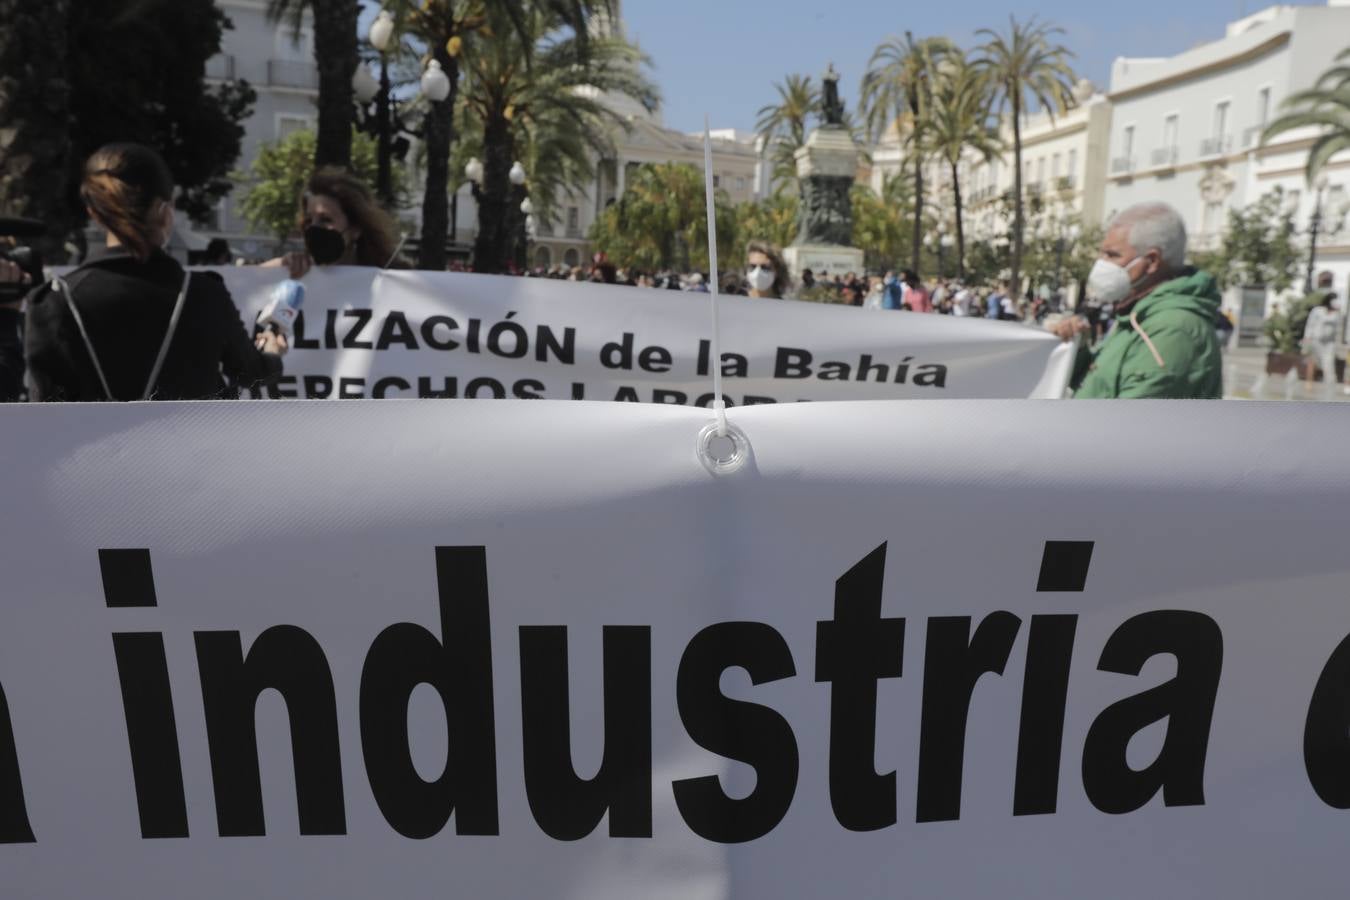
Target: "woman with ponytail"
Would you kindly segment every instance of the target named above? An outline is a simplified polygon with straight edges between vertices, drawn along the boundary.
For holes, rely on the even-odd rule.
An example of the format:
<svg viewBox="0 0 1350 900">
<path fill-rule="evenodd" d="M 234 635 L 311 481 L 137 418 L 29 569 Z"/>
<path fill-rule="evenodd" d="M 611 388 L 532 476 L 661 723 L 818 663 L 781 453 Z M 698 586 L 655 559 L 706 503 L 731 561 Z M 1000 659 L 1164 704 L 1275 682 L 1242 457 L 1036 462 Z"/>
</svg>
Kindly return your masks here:
<svg viewBox="0 0 1350 900">
<path fill-rule="evenodd" d="M 221 277 L 211 272 L 188 273 L 163 250 L 173 230 L 173 183 L 166 164 L 154 150 L 137 144 L 112 144 L 99 149 L 86 163 L 79 195 L 93 221 L 107 231 L 106 247 L 94 252 L 82 267 L 39 288 L 29 296 L 25 345 L 32 400 L 81 401 L 157 399 L 210 399 L 236 395 L 239 388 L 274 382 L 282 370 L 281 357 L 288 348 L 284 336 L 268 331 L 251 338 Z"/>
</svg>

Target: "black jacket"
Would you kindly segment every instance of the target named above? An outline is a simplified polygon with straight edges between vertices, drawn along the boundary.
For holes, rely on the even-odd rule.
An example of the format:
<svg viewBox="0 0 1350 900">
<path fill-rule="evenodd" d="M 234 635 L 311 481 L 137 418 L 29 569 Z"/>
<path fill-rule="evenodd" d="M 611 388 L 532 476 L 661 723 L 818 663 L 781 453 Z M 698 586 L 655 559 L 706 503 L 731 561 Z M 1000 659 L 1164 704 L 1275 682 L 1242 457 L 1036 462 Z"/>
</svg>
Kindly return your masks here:
<svg viewBox="0 0 1350 900">
<path fill-rule="evenodd" d="M 143 264 L 119 248 L 98 255 L 66 277 L 115 400 L 140 400 L 162 342 L 184 278 L 184 269 L 173 259 L 159 250 Z M 281 357 L 257 351 L 221 276 L 211 272 L 195 272 L 153 395 L 156 400 L 203 399 L 237 396 L 238 389 L 274 381 L 282 372 Z M 64 293 L 49 282 L 29 294 L 24 346 L 34 401 L 101 401 L 107 399 Z"/>
</svg>

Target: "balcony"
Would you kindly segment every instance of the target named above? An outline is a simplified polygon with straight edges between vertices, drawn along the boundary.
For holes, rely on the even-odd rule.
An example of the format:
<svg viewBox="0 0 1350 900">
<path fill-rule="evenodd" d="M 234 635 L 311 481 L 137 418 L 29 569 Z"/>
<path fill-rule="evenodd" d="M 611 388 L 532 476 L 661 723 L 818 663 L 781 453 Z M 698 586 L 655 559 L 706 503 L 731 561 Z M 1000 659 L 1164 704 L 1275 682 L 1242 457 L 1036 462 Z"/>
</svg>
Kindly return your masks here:
<svg viewBox="0 0 1350 900">
<path fill-rule="evenodd" d="M 1056 178 L 1056 189 L 1061 192 L 1071 192 L 1077 189 L 1076 176 L 1071 175 Z"/>
<path fill-rule="evenodd" d="M 268 86 L 308 91 L 317 91 L 319 86 L 319 74 L 316 66 L 312 63 L 281 60 L 268 60 Z"/>
<path fill-rule="evenodd" d="M 209 80 L 226 81 L 236 80 L 236 61 L 233 55 L 217 54 L 206 61 L 204 78 Z"/>
<path fill-rule="evenodd" d="M 1150 162 L 1152 167 L 1157 168 L 1170 168 L 1176 166 L 1179 156 L 1179 149 L 1175 146 L 1170 146 L 1153 150 L 1150 156 Z"/>
<path fill-rule="evenodd" d="M 1231 148 L 1232 141 L 1230 136 L 1220 136 L 1206 139 L 1201 142 L 1200 153 L 1201 157 L 1209 157 L 1222 155 L 1227 153 Z"/>
<path fill-rule="evenodd" d="M 1133 173 L 1136 162 L 1132 156 L 1114 158 L 1111 162 L 1111 174 L 1116 175 Z"/>
<path fill-rule="evenodd" d="M 1248 149 L 1253 148 L 1259 145 L 1261 135 L 1264 129 L 1260 126 L 1255 126 L 1244 130 L 1242 138 L 1242 149 Z"/>
<path fill-rule="evenodd" d="M 555 227 L 552 221 L 546 217 L 542 217 L 538 219 L 537 232 L 542 237 L 553 237 L 555 234 Z"/>
<path fill-rule="evenodd" d="M 1043 183 L 1039 181 L 1029 183 L 1025 186 L 1026 192 L 1029 196 L 1037 196 L 1043 193 Z"/>
</svg>

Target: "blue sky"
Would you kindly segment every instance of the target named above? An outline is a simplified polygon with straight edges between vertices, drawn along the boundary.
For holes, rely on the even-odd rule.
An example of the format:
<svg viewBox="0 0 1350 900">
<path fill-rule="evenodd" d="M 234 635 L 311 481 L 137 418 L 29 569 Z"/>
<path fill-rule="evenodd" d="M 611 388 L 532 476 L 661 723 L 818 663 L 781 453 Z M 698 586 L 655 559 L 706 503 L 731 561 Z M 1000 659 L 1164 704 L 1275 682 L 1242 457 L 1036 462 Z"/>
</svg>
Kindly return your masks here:
<svg viewBox="0 0 1350 900">
<path fill-rule="evenodd" d="M 1009 12 L 1023 19 L 1033 13 L 1066 29 L 1061 41 L 1078 56 L 1074 64 L 1080 73 L 1105 88 L 1112 59 L 1118 56 L 1166 56 L 1222 36 L 1225 23 L 1268 4 L 1235 0 L 1135 0 L 1128 4 L 1108 4 L 1086 0 L 1043 0 L 1035 5 L 1015 6 L 989 0 L 946 0 L 901 3 L 887 0 L 621 0 L 628 33 L 653 60 L 652 75 L 662 91 L 664 123 L 681 131 L 701 131 L 705 111 L 715 127 L 753 128 L 756 111 L 775 97 L 772 84 L 792 72 L 819 74 L 831 60 L 841 73 L 840 91 L 849 110 L 855 109 L 859 82 L 873 48 L 890 34 L 944 35 L 964 46 L 974 45 L 979 27 L 1006 28 Z"/>
</svg>

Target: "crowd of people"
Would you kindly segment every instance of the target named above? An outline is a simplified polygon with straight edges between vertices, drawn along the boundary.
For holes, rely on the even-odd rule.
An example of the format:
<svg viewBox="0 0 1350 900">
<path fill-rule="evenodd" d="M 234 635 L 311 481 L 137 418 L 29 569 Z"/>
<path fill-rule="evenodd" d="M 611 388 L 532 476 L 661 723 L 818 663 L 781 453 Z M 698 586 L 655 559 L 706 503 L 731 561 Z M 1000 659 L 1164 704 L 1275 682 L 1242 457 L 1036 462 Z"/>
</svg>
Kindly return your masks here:
<svg viewBox="0 0 1350 900">
<path fill-rule="evenodd" d="M 86 161 L 80 195 L 92 220 L 106 232 L 106 243 L 67 276 L 24 285 L 33 278 L 14 264 L 0 260 L 0 281 L 28 290 L 22 301 L 0 292 L 0 399 L 17 399 L 26 387 L 30 399 L 76 401 L 231 397 L 278 379 L 288 347 L 285 331 L 244 322 L 219 273 L 184 268 L 164 250 L 172 232 L 174 187 L 167 166 L 154 149 L 123 143 L 103 148 Z M 794 278 L 777 247 L 762 241 L 750 241 L 740 268 L 717 273 L 645 271 L 620 267 L 599 252 L 589 265 L 527 272 L 530 276 L 706 294 L 714 277 L 720 293 L 758 298 L 797 298 L 846 304 L 874 310 L 1043 323 L 1057 336 L 1080 344 L 1072 386 L 1080 397 L 1216 398 L 1222 395 L 1220 354 L 1227 324 L 1214 278 L 1186 266 L 1186 232 L 1180 215 L 1166 204 L 1144 204 L 1122 212 L 1109 223 L 1099 257 L 1085 283 L 1087 301 L 1068 311 L 1062 293 L 1019 295 L 1007 281 L 986 290 L 951 279 L 923 279 L 913 270 L 832 273 L 807 269 Z M 343 171 L 321 170 L 310 180 L 296 215 L 305 248 L 267 262 L 299 280 L 314 266 L 336 265 L 386 267 L 398 264 L 397 231 L 361 180 Z M 1339 313 L 1329 293 L 1310 317 L 1305 347 L 1326 370 L 1331 366 L 1325 335 L 1339 332 Z M 213 247 L 218 264 L 229 261 L 228 247 Z M 23 318 L 21 345 L 10 322 Z"/>
<path fill-rule="evenodd" d="M 911 270 L 870 273 L 814 271 L 807 267 L 796 280 L 791 277 L 780 253 L 763 242 L 752 242 L 744 270 L 723 271 L 718 276 L 719 293 L 726 295 L 812 300 L 866 308 L 1040 323 L 1050 314 L 1067 311 L 1064 291 L 1057 290 L 1044 294 L 1033 291 L 1018 299 L 1005 280 L 992 288 L 980 288 L 953 278 L 923 279 Z M 683 272 L 668 268 L 652 271 L 620 267 L 598 252 L 588 265 L 540 267 L 524 273 L 528 277 L 708 294 L 711 277 L 705 272 Z M 1103 315 L 1100 304 L 1086 303 L 1082 306 L 1096 324 L 1109 318 L 1109 310 Z"/>
</svg>

